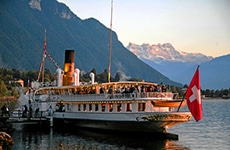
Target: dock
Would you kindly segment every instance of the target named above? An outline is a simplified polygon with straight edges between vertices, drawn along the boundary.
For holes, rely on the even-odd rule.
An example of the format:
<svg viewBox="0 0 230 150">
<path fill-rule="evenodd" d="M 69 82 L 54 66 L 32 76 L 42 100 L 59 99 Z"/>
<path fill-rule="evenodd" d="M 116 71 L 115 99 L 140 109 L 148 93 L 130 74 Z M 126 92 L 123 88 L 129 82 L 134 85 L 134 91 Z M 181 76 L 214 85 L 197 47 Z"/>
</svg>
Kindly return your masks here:
<svg viewBox="0 0 230 150">
<path fill-rule="evenodd" d="M 14 117 L 10 117 L 5 121 L 8 123 L 17 123 L 32 124 L 37 124 L 43 121 L 47 121 L 47 118 L 44 117 L 40 118 L 22 118 Z"/>
<path fill-rule="evenodd" d="M 0 117 L 1 123 L 0 127 L 4 129 L 15 128 L 19 127 L 21 128 L 26 126 L 27 127 L 35 125 L 39 127 L 43 127 L 45 126 L 49 127 L 53 127 L 53 117 L 49 116 L 45 116 L 47 117 L 36 117 L 32 118 L 22 117 Z"/>
</svg>

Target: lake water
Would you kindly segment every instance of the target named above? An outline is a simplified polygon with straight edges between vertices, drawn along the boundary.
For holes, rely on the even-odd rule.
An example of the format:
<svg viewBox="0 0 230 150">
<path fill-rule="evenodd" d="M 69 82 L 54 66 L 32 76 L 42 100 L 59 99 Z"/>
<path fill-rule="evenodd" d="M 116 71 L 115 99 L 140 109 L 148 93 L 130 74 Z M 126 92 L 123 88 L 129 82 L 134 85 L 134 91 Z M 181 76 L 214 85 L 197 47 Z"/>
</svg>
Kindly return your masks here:
<svg viewBox="0 0 230 150">
<path fill-rule="evenodd" d="M 129 150 L 136 149 L 140 150 L 144 149 L 165 150 L 169 150 L 176 149 L 181 150 L 185 149 L 194 150 L 218 150 L 226 150 L 230 149 L 230 100 L 203 100 L 203 118 L 200 122 L 195 122 L 194 119 L 187 123 L 182 124 L 174 127 L 167 132 L 173 133 L 179 135 L 179 140 L 175 141 L 169 140 L 161 140 L 157 141 L 148 137 L 142 137 L 126 135 L 119 135 L 104 133 L 98 133 L 91 131 L 66 131 L 62 129 L 58 131 L 53 129 L 44 129 L 43 130 L 29 129 L 27 130 L 18 128 L 12 135 L 15 143 L 12 149 L 15 150 L 52 150 L 56 149 L 61 150 L 85 150 Z M 180 111 L 187 110 L 187 107 L 185 107 Z"/>
</svg>

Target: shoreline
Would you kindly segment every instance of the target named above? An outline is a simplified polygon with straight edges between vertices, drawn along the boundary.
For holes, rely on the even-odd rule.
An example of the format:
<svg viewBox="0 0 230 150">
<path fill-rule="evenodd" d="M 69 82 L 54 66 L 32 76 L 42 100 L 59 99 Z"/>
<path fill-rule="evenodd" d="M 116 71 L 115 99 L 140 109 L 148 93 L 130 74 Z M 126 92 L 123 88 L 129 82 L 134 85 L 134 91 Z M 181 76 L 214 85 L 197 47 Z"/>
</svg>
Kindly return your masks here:
<svg viewBox="0 0 230 150">
<path fill-rule="evenodd" d="M 202 96 L 202 100 L 230 100 L 230 98 L 226 98 L 218 97 L 207 97 L 203 98 Z"/>
</svg>

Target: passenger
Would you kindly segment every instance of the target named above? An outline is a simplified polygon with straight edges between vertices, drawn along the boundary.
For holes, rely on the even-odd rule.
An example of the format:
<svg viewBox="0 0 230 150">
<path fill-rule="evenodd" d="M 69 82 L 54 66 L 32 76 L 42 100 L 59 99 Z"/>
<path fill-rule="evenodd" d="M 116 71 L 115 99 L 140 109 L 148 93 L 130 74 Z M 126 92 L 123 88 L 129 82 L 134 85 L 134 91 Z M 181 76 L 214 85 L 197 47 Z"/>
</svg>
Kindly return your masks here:
<svg viewBox="0 0 230 150">
<path fill-rule="evenodd" d="M 167 88 L 164 84 L 162 87 L 162 92 L 166 92 L 167 90 Z"/>
<path fill-rule="evenodd" d="M 32 113 L 33 115 L 33 110 L 31 105 L 30 104 L 29 111 L 29 118 L 32 118 L 33 117 Z"/>
<path fill-rule="evenodd" d="M 62 112 L 65 112 L 65 106 L 63 104 L 62 108 Z"/>
<path fill-rule="evenodd" d="M 134 88 L 131 84 L 130 90 L 129 88 L 129 93 L 133 93 L 134 89 Z"/>
<path fill-rule="evenodd" d="M 143 84 L 141 87 L 141 93 L 144 93 L 145 92 L 145 88 Z"/>
<path fill-rule="evenodd" d="M 6 108 L 6 104 L 4 104 L 1 108 L 2 113 L 1 111 L 1 117 L 3 117 L 5 113 Z"/>
<path fill-rule="evenodd" d="M 27 115 L 27 113 L 28 109 L 26 105 L 24 105 L 23 108 L 23 113 L 22 117 L 26 117 Z"/>
<path fill-rule="evenodd" d="M 157 86 L 157 92 L 161 92 L 161 87 L 159 86 Z"/>
<path fill-rule="evenodd" d="M 1 109 L 2 113 L 1 111 L 1 117 L 3 117 L 7 115 L 9 118 L 10 116 L 10 114 L 8 106 L 5 104 L 4 104 Z"/>
<path fill-rule="evenodd" d="M 31 100 L 32 102 L 31 98 L 28 102 L 30 103 L 28 104 L 31 104 Z"/>
<path fill-rule="evenodd" d="M 158 90 L 157 86 L 154 87 L 154 92 L 157 92 Z"/>
<path fill-rule="evenodd" d="M 147 86 L 145 89 L 146 94 L 148 91 L 149 93 L 149 88 Z"/>
<path fill-rule="evenodd" d="M 48 110 L 48 115 L 51 116 L 52 116 L 53 110 L 51 104 Z"/>
<path fill-rule="evenodd" d="M 130 88 L 129 85 L 126 89 L 125 87 L 125 93 L 129 93 L 130 92 Z"/>
<path fill-rule="evenodd" d="M 111 85 L 108 91 L 109 97 L 110 99 L 113 98 L 113 90 Z"/>
<path fill-rule="evenodd" d="M 121 93 L 125 93 L 126 88 L 125 87 L 124 85 L 121 90 Z"/>
<path fill-rule="evenodd" d="M 5 114 L 9 117 L 10 117 L 10 112 L 8 106 L 6 104 Z"/>
<path fill-rule="evenodd" d="M 108 92 L 108 94 L 113 94 L 113 90 L 111 85 Z"/>
<path fill-rule="evenodd" d="M 137 93 L 139 92 L 137 88 L 137 86 L 133 91 L 132 93 L 133 97 L 137 97 Z"/>
<path fill-rule="evenodd" d="M 57 103 L 55 109 L 56 107 L 56 111 L 59 111 L 59 105 Z"/>
<path fill-rule="evenodd" d="M 152 91 L 151 86 L 148 86 L 148 92 L 153 92 L 153 89 Z"/>
<path fill-rule="evenodd" d="M 141 97 L 144 97 L 145 93 L 145 88 L 143 84 L 141 87 Z"/>
<path fill-rule="evenodd" d="M 36 108 L 35 112 L 35 116 L 38 116 L 39 110 L 39 108 Z"/>
<path fill-rule="evenodd" d="M 116 93 L 121 93 L 121 90 L 119 85 L 117 89 L 116 88 Z"/>
<path fill-rule="evenodd" d="M 105 92 L 104 87 L 101 87 L 100 90 L 100 94 L 104 94 Z"/>
<path fill-rule="evenodd" d="M 121 89 L 119 85 L 116 90 L 115 88 L 115 96 L 114 94 L 115 98 L 121 98 L 121 94 L 119 93 L 121 93 Z"/>
</svg>

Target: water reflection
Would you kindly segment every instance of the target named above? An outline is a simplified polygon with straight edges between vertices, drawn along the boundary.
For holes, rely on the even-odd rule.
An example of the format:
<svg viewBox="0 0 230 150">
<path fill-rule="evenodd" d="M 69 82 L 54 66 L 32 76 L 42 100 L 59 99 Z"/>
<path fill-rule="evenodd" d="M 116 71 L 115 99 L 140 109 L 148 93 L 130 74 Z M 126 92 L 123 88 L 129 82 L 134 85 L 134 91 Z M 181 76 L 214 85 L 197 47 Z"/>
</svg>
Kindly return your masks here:
<svg viewBox="0 0 230 150">
<path fill-rule="evenodd" d="M 145 149 L 164 150 L 175 149 L 179 150 L 190 149 L 178 143 L 178 141 L 166 140 L 160 140 L 152 139 L 151 136 L 144 136 L 124 135 L 112 133 L 105 132 L 87 131 L 82 130 L 78 131 L 70 132 L 63 131 L 65 132 L 55 130 L 51 128 L 46 130 L 38 130 L 34 131 L 30 129 L 28 130 L 23 129 L 19 131 L 15 131 L 12 136 L 14 140 L 15 144 L 12 149 L 14 150 L 29 149 L 38 149 L 38 150 L 42 149 L 51 150 L 55 149 L 62 150 L 70 150 L 74 149 L 78 150 L 82 149 L 105 150 L 110 149 L 108 150 L 117 149 Z"/>
</svg>

